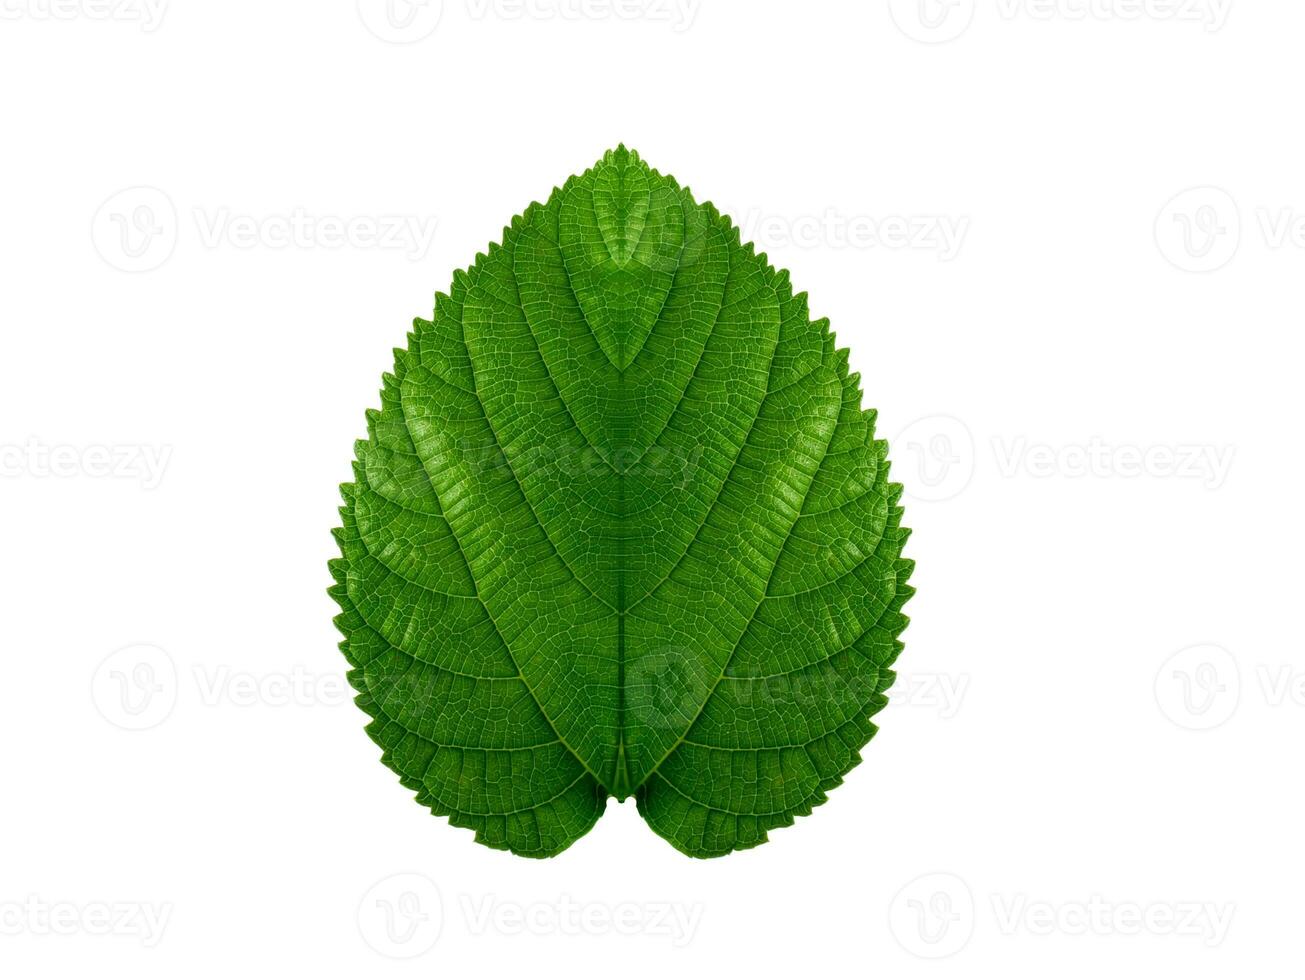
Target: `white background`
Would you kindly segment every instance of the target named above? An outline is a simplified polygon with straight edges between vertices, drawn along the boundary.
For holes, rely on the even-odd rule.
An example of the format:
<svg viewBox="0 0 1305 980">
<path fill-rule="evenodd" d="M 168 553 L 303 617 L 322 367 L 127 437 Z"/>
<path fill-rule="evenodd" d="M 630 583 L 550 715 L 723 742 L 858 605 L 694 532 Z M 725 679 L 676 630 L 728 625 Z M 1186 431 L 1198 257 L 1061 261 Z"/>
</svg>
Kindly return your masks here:
<svg viewBox="0 0 1305 980">
<path fill-rule="evenodd" d="M 1305 146 L 1300 124 L 1302 5 L 1241 0 L 1007 0 L 841 3 L 456 0 L 420 7 L 301 2 L 143 5 L 145 0 L 4 0 L 0 29 L 0 271 L 4 676 L 0 689 L 0 970 L 7 976 L 667 976 L 1185 976 L 1275 975 L 1299 960 L 1302 685 L 1300 388 Z M 734 215 L 833 323 L 891 440 L 918 566 L 898 689 L 863 762 L 821 808 L 759 849 L 708 862 L 684 858 L 648 830 L 628 802 L 558 859 L 536 863 L 486 849 L 413 803 L 362 731 L 364 716 L 345 697 L 326 568 L 341 483 L 394 344 L 512 215 L 621 140 Z"/>
</svg>

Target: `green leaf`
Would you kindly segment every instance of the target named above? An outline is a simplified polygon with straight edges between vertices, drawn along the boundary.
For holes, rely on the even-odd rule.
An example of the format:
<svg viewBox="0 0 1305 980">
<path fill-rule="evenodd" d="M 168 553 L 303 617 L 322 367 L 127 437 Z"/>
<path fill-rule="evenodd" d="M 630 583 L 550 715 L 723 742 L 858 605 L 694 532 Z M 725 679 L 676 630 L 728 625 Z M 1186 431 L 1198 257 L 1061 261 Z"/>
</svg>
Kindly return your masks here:
<svg viewBox="0 0 1305 980">
<path fill-rule="evenodd" d="M 528 856 L 554 856 L 588 831 L 613 796 L 633 796 L 651 828 L 687 855 L 712 856 L 763 843 L 768 832 L 810 812 L 856 763 L 891 682 L 909 594 L 898 484 L 889 483 L 886 449 L 825 320 L 810 321 L 806 301 L 716 210 L 621 147 L 526 211 L 436 301 L 432 321 L 417 320 L 356 449 L 355 482 L 344 486 L 339 558 L 331 563 L 350 678 L 385 761 L 423 804 L 488 845 Z"/>
</svg>

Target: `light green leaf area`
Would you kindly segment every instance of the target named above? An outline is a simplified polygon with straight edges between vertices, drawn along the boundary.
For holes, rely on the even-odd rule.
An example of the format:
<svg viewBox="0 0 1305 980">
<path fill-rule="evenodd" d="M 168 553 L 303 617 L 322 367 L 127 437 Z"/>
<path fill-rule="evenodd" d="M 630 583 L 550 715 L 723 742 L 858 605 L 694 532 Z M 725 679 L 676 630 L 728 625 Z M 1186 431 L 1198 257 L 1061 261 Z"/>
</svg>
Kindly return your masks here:
<svg viewBox="0 0 1305 980">
<path fill-rule="evenodd" d="M 889 482 L 886 449 L 826 320 L 809 320 L 807 301 L 713 208 L 621 147 L 526 211 L 436 301 L 432 321 L 417 320 L 356 449 L 355 482 L 344 486 L 339 558 L 331 563 L 351 681 L 385 760 L 421 803 L 490 846 L 540 858 L 561 852 L 592 828 L 611 796 L 634 799 L 650 827 L 686 855 L 714 856 L 765 842 L 769 831 L 810 812 L 859 760 L 892 679 L 912 563 L 902 557 L 900 486 Z"/>
</svg>

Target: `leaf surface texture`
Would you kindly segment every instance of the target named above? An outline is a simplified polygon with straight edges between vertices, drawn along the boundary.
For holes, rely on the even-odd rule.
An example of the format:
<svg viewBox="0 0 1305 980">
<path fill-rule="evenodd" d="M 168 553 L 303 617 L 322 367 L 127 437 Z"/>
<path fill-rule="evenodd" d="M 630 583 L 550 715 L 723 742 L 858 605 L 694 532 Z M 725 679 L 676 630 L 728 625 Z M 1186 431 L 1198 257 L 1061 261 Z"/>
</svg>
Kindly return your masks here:
<svg viewBox="0 0 1305 980">
<path fill-rule="evenodd" d="M 557 854 L 591 829 L 610 797 L 633 797 L 652 829 L 686 854 L 711 857 L 764 842 L 768 832 L 810 812 L 858 761 L 891 680 L 910 587 L 897 485 L 889 482 L 886 448 L 826 321 L 809 319 L 806 300 L 711 207 L 622 147 L 524 212 L 436 301 L 432 320 L 417 320 L 356 449 L 355 481 L 344 486 L 339 558 L 331 563 L 350 678 L 385 761 L 422 803 L 490 846 L 537 858 Z"/>
</svg>

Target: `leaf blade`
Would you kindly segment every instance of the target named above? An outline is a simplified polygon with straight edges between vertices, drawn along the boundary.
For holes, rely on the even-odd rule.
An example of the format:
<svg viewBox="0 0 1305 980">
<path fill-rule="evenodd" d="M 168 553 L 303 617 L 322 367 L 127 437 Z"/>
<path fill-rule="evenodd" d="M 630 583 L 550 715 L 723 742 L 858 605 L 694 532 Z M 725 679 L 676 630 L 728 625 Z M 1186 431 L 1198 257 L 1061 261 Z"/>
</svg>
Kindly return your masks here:
<svg viewBox="0 0 1305 980">
<path fill-rule="evenodd" d="M 417 321 L 358 449 L 357 483 L 345 487 L 340 559 L 332 563 L 351 678 L 386 761 L 422 802 L 490 845 L 530 856 L 555 855 L 589 830 L 610 795 L 635 797 L 652 829 L 688 855 L 710 856 L 756 845 L 772 830 L 811 810 L 858 760 L 891 679 L 910 588 L 897 486 L 887 482 L 886 447 L 825 321 L 809 321 L 806 302 L 717 212 L 622 148 L 526 211 L 437 301 L 432 321 Z"/>
</svg>

